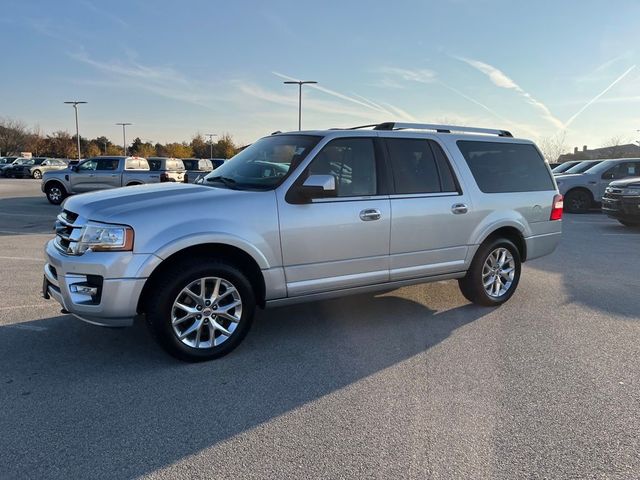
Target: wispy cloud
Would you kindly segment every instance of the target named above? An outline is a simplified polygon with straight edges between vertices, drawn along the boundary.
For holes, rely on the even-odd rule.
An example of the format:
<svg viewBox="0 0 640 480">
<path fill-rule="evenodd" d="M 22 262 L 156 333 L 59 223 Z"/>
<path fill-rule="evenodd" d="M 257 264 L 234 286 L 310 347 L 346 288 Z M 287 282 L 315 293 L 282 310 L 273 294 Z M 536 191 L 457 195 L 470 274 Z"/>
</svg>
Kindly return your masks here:
<svg viewBox="0 0 640 480">
<path fill-rule="evenodd" d="M 98 7 L 93 3 L 87 0 L 81 0 L 79 3 L 88 9 L 97 14 L 100 18 L 105 18 L 119 25 L 124 28 L 129 28 L 129 24 L 120 17 L 109 11 Z"/>
<path fill-rule="evenodd" d="M 93 59 L 85 51 L 68 54 L 71 58 L 88 66 L 102 73 L 106 78 L 99 79 L 102 83 L 111 81 L 113 86 L 135 88 L 148 91 L 163 97 L 186 102 L 205 107 L 211 107 L 211 101 L 218 98 L 210 93 L 213 89 L 211 85 L 204 85 L 196 83 L 171 67 L 167 66 L 151 66 L 142 64 L 132 59 L 126 62 L 118 61 L 104 61 Z"/>
<path fill-rule="evenodd" d="M 416 70 L 393 67 L 384 67 L 378 70 L 384 74 L 401 78 L 402 80 L 421 83 L 433 83 L 437 80 L 437 76 L 435 72 L 429 69 L 414 69 Z"/>
<path fill-rule="evenodd" d="M 617 78 L 602 91 L 597 95 L 590 100 L 575 113 L 566 123 L 567 127 L 581 114 L 594 103 L 596 102 L 612 88 L 623 79 L 636 68 L 636 65 L 633 65 Z"/>
<path fill-rule="evenodd" d="M 560 129 L 566 128 L 563 122 L 554 115 L 545 104 L 535 98 L 530 94 L 520 87 L 517 83 L 496 67 L 480 61 L 461 57 L 453 57 L 476 69 L 487 76 L 493 84 L 500 88 L 509 89 L 514 90 L 524 98 L 527 102 L 538 110 L 543 118 Z"/>
</svg>

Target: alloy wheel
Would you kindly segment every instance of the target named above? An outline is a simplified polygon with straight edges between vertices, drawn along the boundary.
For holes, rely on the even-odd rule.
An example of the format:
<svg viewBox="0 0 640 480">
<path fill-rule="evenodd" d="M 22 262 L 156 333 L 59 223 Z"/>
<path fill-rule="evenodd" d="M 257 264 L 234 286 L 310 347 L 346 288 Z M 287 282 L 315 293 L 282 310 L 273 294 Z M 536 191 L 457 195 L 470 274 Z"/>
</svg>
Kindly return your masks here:
<svg viewBox="0 0 640 480">
<path fill-rule="evenodd" d="M 482 273 L 482 280 L 485 291 L 490 297 L 495 298 L 503 296 L 512 286 L 515 275 L 515 261 L 510 251 L 502 246 L 492 251 L 488 256 L 483 266 Z"/>
</svg>

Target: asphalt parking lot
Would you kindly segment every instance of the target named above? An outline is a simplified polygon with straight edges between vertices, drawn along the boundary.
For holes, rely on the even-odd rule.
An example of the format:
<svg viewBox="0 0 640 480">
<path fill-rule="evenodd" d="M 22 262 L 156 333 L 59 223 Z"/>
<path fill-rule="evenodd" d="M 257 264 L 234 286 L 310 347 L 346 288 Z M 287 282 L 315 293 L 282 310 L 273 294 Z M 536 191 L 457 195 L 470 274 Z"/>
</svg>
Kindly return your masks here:
<svg viewBox="0 0 640 480">
<path fill-rule="evenodd" d="M 177 362 L 159 350 L 142 324 L 129 329 L 111 330 L 90 326 L 61 313 L 55 302 L 40 299 L 44 246 L 59 208 L 49 205 L 35 180 L 0 180 L 0 478 L 434 478 L 500 479 L 505 478 L 640 478 L 640 231 L 629 230 L 597 213 L 565 217 L 563 243 L 553 255 L 526 264 L 518 291 L 509 302 L 497 310 L 472 306 L 460 295 L 455 282 L 409 287 L 377 295 L 366 295 L 260 312 L 248 337 L 236 351 L 221 360 L 196 365 Z"/>
</svg>

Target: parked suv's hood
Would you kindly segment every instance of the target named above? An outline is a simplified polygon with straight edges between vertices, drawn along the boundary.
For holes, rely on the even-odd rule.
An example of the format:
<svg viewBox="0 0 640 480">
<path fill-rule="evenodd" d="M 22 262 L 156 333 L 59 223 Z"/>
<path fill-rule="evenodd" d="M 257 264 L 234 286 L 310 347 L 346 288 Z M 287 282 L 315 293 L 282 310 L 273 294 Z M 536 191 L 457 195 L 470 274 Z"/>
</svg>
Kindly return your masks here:
<svg viewBox="0 0 640 480">
<path fill-rule="evenodd" d="M 621 180 L 612 181 L 608 186 L 622 188 L 630 186 L 640 186 L 640 177 L 631 177 L 633 178 L 629 178 Z"/>
<path fill-rule="evenodd" d="M 184 208 L 185 216 L 190 211 L 196 210 L 205 202 L 209 208 L 226 198 L 241 195 L 248 192 L 190 184 L 168 182 L 166 183 L 134 186 L 105 190 L 77 195 L 68 198 L 64 204 L 64 209 L 75 213 L 86 219 L 116 223 L 120 222 L 125 223 L 131 218 L 141 214 L 147 216 L 160 213 L 171 208 Z"/>
</svg>

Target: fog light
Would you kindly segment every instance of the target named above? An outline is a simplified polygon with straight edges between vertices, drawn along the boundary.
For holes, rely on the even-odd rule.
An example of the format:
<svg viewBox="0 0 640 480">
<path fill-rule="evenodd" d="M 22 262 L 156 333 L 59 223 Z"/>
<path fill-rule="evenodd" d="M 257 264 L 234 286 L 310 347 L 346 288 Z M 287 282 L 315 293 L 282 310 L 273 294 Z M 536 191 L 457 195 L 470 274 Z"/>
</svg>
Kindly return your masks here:
<svg viewBox="0 0 640 480">
<path fill-rule="evenodd" d="M 89 296 L 96 296 L 98 292 L 98 287 L 92 286 L 85 284 L 73 284 L 69 286 L 72 293 L 76 293 Z"/>
</svg>

